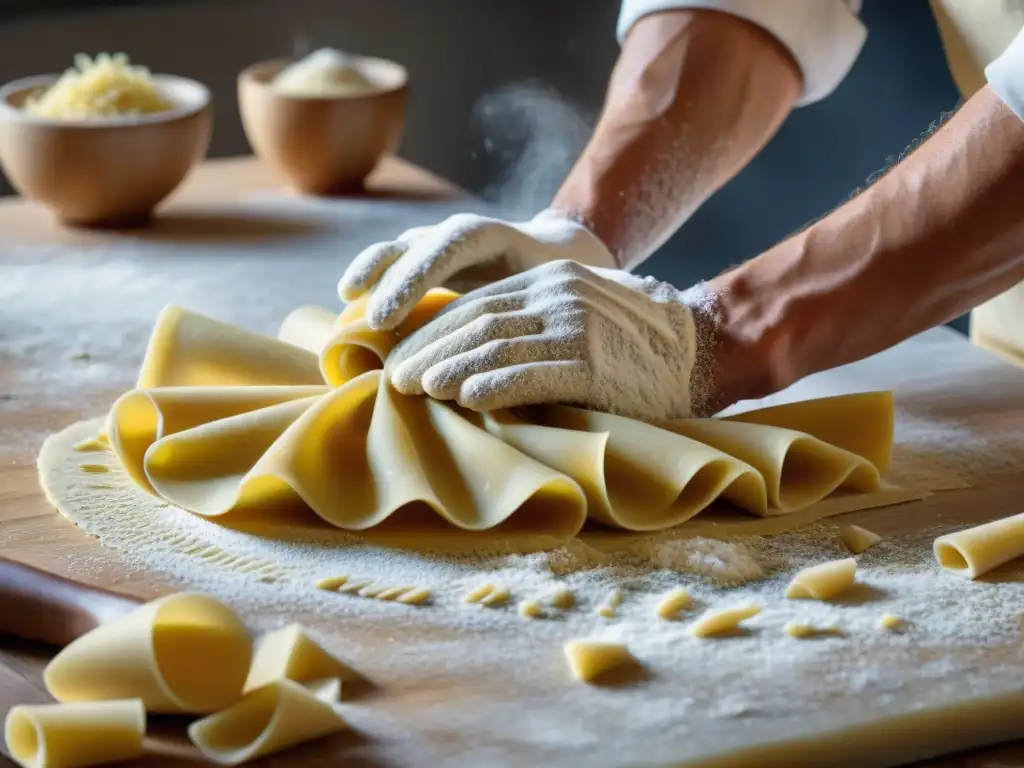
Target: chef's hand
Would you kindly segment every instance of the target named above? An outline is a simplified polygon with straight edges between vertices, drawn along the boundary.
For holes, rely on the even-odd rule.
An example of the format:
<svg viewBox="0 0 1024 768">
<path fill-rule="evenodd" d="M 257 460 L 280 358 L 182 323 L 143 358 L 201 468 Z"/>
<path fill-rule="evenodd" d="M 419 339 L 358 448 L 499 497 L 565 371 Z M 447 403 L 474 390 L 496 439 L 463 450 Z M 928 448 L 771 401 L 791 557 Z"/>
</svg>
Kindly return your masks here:
<svg viewBox="0 0 1024 768">
<path fill-rule="evenodd" d="M 479 411 L 543 403 L 566 403 L 651 421 L 691 416 L 691 379 L 697 351 L 695 318 L 680 293 L 670 285 L 617 270 L 588 267 L 572 261 L 559 259 L 469 293 L 447 306 L 436 318 L 403 341 L 388 358 L 387 375 L 402 394 L 425 394 Z"/>
<path fill-rule="evenodd" d="M 544 263 L 567 259 L 597 267 L 616 267 L 615 259 L 601 241 L 584 226 L 553 210 L 546 210 L 527 222 L 513 223 L 471 214 L 455 215 L 436 225 L 409 229 L 393 241 L 374 244 L 358 255 L 346 270 L 338 285 L 340 297 L 347 302 L 371 291 L 366 316 L 369 325 L 376 329 L 390 329 L 399 324 L 428 290 L 444 285 L 449 278 L 466 269 L 498 259 L 505 261 L 505 274 L 521 272 Z"/>
</svg>

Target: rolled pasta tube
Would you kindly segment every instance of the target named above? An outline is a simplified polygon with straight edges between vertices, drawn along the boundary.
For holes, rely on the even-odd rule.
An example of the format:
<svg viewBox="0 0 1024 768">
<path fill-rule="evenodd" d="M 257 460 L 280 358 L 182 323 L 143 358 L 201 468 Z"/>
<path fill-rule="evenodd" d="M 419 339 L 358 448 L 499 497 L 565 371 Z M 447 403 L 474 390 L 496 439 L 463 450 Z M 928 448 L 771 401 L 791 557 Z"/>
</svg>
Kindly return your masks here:
<svg viewBox="0 0 1024 768">
<path fill-rule="evenodd" d="M 204 714 L 217 711 L 238 699 L 249 671 L 252 654 L 252 641 L 247 629 L 235 612 L 214 598 L 202 594 L 184 592 L 170 595 L 144 605 L 127 615 L 102 625 L 66 646 L 46 667 L 43 678 L 48 692 L 58 701 L 69 703 L 140 698 L 150 712 Z"/>
<path fill-rule="evenodd" d="M 140 699 L 131 699 L 73 704 L 18 705 L 8 712 L 5 723 L 5 738 L 10 755 L 24 768 L 76 768 L 131 759 L 142 755 L 146 721 L 144 706 Z"/>
<path fill-rule="evenodd" d="M 1024 556 L 1024 513 L 941 536 L 935 540 L 933 547 L 938 564 L 948 571 L 969 579 L 974 579 L 1012 560 Z"/>
</svg>

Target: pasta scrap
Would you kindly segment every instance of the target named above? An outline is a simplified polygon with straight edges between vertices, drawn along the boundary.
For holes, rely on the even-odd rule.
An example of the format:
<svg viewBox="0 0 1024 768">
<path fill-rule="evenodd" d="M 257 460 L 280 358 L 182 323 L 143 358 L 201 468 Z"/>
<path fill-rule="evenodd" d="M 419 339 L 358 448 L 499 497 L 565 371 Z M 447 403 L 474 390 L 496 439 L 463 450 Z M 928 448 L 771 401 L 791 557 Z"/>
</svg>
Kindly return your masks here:
<svg viewBox="0 0 1024 768">
<path fill-rule="evenodd" d="M 856 561 L 851 558 L 832 561 L 803 569 L 796 574 L 785 591 L 785 598 L 790 599 L 806 599 L 829 600 L 848 590 L 853 585 L 856 574 Z"/>
<path fill-rule="evenodd" d="M 689 632 L 692 636 L 700 638 L 712 637 L 736 631 L 742 622 L 762 612 L 760 606 L 751 604 L 732 608 L 709 610 L 690 627 Z"/>
<path fill-rule="evenodd" d="M 509 590 L 503 585 L 488 582 L 480 585 L 473 589 L 465 596 L 464 601 L 468 603 L 473 603 L 483 605 L 489 607 L 497 607 L 505 604 L 510 596 Z"/>
<path fill-rule="evenodd" d="M 669 620 L 677 617 L 680 611 L 689 608 L 692 604 L 692 600 L 689 593 L 685 588 L 678 587 L 671 590 L 663 596 L 655 608 L 655 612 L 658 617 L 664 620 Z"/>
<path fill-rule="evenodd" d="M 596 681 L 608 672 L 635 661 L 625 644 L 592 640 L 570 640 L 565 644 L 563 649 L 573 676 L 581 682 L 591 683 Z"/>
<path fill-rule="evenodd" d="M 882 540 L 882 537 L 875 533 L 862 527 L 854 525 L 848 525 L 840 527 L 840 538 L 844 545 L 854 554 L 860 554 L 873 546 Z"/>
</svg>

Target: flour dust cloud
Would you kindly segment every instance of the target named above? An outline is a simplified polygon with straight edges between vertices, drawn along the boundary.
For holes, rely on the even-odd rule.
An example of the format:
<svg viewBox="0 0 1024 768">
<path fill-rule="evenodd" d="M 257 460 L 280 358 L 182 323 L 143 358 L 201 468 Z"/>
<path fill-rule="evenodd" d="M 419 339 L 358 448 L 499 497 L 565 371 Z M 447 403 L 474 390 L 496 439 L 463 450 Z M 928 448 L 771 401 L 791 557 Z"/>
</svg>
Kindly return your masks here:
<svg viewBox="0 0 1024 768">
<path fill-rule="evenodd" d="M 504 86 L 482 96 L 474 105 L 471 115 L 471 131 L 482 143 L 483 154 L 499 168 L 496 178 L 482 190 L 482 196 L 499 207 L 505 215 L 514 218 L 528 218 L 546 207 L 582 150 L 591 134 L 594 117 L 589 111 L 559 95 L 554 89 L 539 82 L 528 81 Z"/>
</svg>

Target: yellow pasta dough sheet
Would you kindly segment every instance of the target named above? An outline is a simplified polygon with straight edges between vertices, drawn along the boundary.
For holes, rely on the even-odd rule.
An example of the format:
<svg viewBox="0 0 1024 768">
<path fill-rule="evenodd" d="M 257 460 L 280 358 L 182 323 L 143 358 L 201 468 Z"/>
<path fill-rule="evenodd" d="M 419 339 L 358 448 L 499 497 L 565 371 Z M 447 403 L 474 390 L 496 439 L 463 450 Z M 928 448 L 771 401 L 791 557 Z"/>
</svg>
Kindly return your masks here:
<svg viewBox="0 0 1024 768">
<path fill-rule="evenodd" d="M 584 529 L 643 533 L 678 526 L 700 533 L 721 527 L 763 533 L 822 516 L 921 497 L 883 482 L 891 458 L 894 410 L 890 392 L 869 392 L 773 407 L 723 418 L 687 419 L 655 424 L 564 406 L 545 406 L 481 414 L 426 397 L 405 397 L 391 387 L 383 370 L 392 347 L 458 296 L 448 291 L 432 291 L 397 330 L 376 332 L 364 322 L 362 301 L 351 302 L 340 315 L 317 307 L 301 307 L 284 321 L 278 338 L 271 338 L 170 305 L 157 317 L 136 387 L 118 399 L 107 417 L 106 435 L 120 465 L 139 489 L 188 512 L 260 534 L 278 526 L 327 526 L 398 546 L 425 539 L 471 548 L 481 540 L 518 539 L 547 549 L 578 535 Z"/>
</svg>

